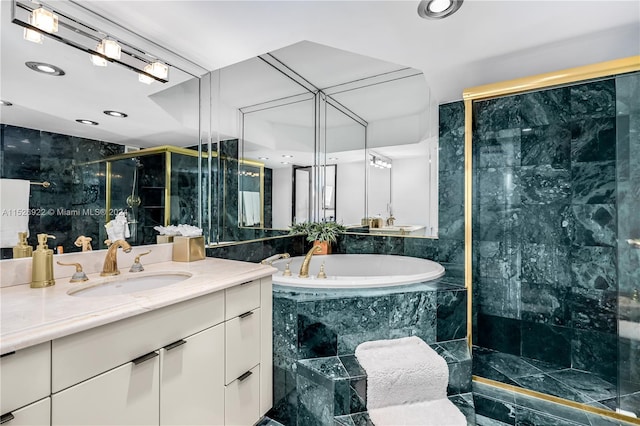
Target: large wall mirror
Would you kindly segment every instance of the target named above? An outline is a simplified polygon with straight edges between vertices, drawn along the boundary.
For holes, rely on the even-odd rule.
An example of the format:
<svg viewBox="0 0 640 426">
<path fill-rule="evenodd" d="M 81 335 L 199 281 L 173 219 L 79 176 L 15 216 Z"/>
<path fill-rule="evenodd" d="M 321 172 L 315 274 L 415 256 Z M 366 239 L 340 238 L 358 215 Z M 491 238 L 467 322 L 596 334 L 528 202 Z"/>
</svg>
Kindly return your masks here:
<svg viewBox="0 0 640 426">
<path fill-rule="evenodd" d="M 1 6 L 1 99 L 12 103 L 1 107 L 1 151 L 0 165 L 2 178 L 30 182 L 29 192 L 16 195 L 28 199 L 29 244 L 35 245 L 36 232 L 55 235 L 54 247 L 61 246 L 64 251 L 80 250 L 73 244 L 79 234 L 91 237 L 93 249 L 105 248 L 104 224 L 119 211 L 125 211 L 130 221 L 131 237 L 127 240 L 134 244 L 156 243 L 154 226 L 181 223 L 199 225 L 201 193 L 199 182 L 200 78 L 205 70 L 108 22 L 102 22 L 81 6 L 59 1 L 50 8 L 61 13 L 58 36 L 78 41 L 78 37 L 67 24 L 79 25 L 89 35 L 99 34 L 93 25 L 118 37 L 124 51 L 142 56 L 142 48 L 169 63 L 168 82 L 141 83 L 135 71 L 109 61 L 103 66 L 94 66 L 88 53 L 45 36 L 40 44 L 23 39 L 23 27 L 12 23 L 12 16 L 26 16 L 20 2 L 2 1 Z M 63 71 L 64 75 L 50 75 L 27 68 L 28 61 L 51 64 Z M 13 238 L 12 219 L 24 213 L 7 210 L 3 218 L 3 237 L 7 232 Z M 3 257 L 10 257 L 13 242 L 2 239 Z M 121 111 L 127 117 L 107 115 L 106 111 Z M 89 120 L 99 124 L 82 124 L 76 120 Z M 61 15 L 78 19 L 75 24 Z"/>
<path fill-rule="evenodd" d="M 231 147 L 226 154 L 237 155 L 237 162 L 225 162 L 236 167 L 220 183 L 224 194 L 216 239 L 222 242 L 277 235 L 285 232 L 292 223 L 320 220 L 335 220 L 349 227 L 350 231 L 394 235 L 437 237 L 437 112 L 430 105 L 430 93 L 423 74 L 418 70 L 314 43 L 304 41 L 210 73 L 214 99 L 212 124 L 217 133 L 217 145 Z"/>
</svg>

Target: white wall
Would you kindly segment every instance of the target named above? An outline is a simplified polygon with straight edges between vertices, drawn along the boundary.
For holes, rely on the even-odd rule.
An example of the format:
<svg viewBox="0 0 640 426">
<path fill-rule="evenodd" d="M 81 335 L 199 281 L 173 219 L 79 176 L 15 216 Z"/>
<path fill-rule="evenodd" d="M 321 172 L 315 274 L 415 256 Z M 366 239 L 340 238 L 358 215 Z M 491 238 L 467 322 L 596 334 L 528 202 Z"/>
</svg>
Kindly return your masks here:
<svg viewBox="0 0 640 426">
<path fill-rule="evenodd" d="M 273 228 L 280 229 L 287 229 L 292 223 L 291 210 L 292 212 L 292 192 L 293 188 L 292 179 L 292 167 L 285 167 L 273 169 L 272 206 Z"/>
<path fill-rule="evenodd" d="M 338 164 L 337 169 L 336 188 L 336 221 L 345 225 L 360 225 L 361 221 L 365 214 L 365 169 L 364 162 L 354 162 Z"/>
</svg>

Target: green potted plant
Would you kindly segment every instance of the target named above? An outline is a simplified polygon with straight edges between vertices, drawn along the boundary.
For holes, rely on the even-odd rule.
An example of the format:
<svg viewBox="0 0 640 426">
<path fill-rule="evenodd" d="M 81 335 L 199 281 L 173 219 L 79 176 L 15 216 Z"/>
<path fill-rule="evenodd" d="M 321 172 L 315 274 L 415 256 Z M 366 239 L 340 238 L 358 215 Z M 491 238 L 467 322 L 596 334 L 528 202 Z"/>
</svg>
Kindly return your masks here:
<svg viewBox="0 0 640 426">
<path fill-rule="evenodd" d="M 320 222 L 306 222 L 294 224 L 290 228 L 290 234 L 294 235 L 306 235 L 307 241 L 312 242 L 314 246 L 320 246 L 322 250 L 316 254 L 327 254 L 331 253 L 331 244 L 336 242 L 338 234 L 345 232 L 346 228 L 344 225 L 331 221 L 324 221 Z"/>
</svg>

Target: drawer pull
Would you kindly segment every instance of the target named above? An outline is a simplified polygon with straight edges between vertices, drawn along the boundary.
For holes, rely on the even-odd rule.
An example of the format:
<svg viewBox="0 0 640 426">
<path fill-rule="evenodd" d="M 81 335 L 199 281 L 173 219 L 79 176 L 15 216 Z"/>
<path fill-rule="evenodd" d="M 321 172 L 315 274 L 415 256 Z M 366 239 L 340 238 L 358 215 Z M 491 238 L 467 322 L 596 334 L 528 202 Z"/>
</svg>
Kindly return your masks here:
<svg viewBox="0 0 640 426">
<path fill-rule="evenodd" d="M 254 314 L 254 312 L 253 311 L 249 311 L 244 313 L 238 316 L 242 319 L 248 317 Z"/>
<path fill-rule="evenodd" d="M 137 358 L 131 361 L 133 364 L 138 365 L 156 357 L 160 354 L 154 351 Z"/>
<path fill-rule="evenodd" d="M 182 339 L 168 345 L 163 348 L 168 351 L 176 348 L 185 344 L 186 344 L 186 340 Z"/>
<path fill-rule="evenodd" d="M 4 424 L 9 422 L 15 418 L 13 414 L 12 413 L 8 413 L 3 415 L 0 417 L 0 424 Z"/>
<path fill-rule="evenodd" d="M 241 382 L 243 381 L 253 374 L 251 371 L 248 371 L 246 372 L 237 378 L 238 381 Z"/>
<path fill-rule="evenodd" d="M 0 359 L 1 358 L 8 356 L 13 355 L 17 352 L 14 351 L 13 351 L 0 355 Z"/>
</svg>

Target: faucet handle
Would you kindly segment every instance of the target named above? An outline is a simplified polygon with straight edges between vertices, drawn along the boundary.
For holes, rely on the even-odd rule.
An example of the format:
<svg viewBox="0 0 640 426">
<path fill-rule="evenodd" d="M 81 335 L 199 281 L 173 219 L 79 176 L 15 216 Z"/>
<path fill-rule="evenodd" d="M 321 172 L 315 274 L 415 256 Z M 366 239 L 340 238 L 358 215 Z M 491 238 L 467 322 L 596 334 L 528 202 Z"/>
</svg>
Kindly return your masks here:
<svg viewBox="0 0 640 426">
<path fill-rule="evenodd" d="M 140 272 L 145 270 L 140 262 L 140 258 L 145 255 L 149 254 L 153 250 L 149 250 L 149 251 L 142 253 L 139 254 L 135 257 L 134 262 L 129 271 L 130 272 Z"/>
<path fill-rule="evenodd" d="M 290 265 L 292 261 L 290 261 L 286 263 L 286 267 L 284 271 L 283 272 L 283 276 L 291 276 L 292 274 L 290 269 Z"/>
<path fill-rule="evenodd" d="M 69 282 L 71 283 L 87 281 L 88 279 L 87 275 L 86 274 L 83 270 L 82 265 L 79 263 L 65 263 L 58 261 L 56 263 L 62 266 L 75 266 L 76 270 L 76 271 L 71 278 Z"/>
<path fill-rule="evenodd" d="M 319 273 L 317 274 L 317 278 L 320 279 L 326 279 L 327 277 L 327 276 L 325 272 L 325 264 L 323 261 L 320 267 Z"/>
<path fill-rule="evenodd" d="M 81 247 L 83 252 L 88 251 L 92 251 L 92 248 L 91 243 L 92 239 L 91 237 L 87 237 L 83 235 L 79 235 L 73 244 L 77 247 Z"/>
</svg>

